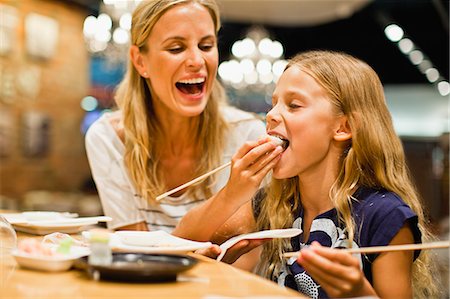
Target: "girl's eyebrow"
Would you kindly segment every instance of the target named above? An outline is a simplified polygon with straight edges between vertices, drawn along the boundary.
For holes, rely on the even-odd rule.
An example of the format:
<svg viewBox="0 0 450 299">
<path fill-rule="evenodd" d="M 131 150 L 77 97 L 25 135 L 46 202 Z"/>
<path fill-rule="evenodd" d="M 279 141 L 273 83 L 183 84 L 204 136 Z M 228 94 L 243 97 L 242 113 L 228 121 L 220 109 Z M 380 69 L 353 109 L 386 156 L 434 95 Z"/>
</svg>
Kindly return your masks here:
<svg viewBox="0 0 450 299">
<path fill-rule="evenodd" d="M 305 98 L 305 94 L 303 92 L 299 91 L 291 90 L 292 91 L 287 91 L 286 93 L 287 97 L 291 98 L 292 97 L 296 97 L 300 99 L 304 99 Z"/>
</svg>

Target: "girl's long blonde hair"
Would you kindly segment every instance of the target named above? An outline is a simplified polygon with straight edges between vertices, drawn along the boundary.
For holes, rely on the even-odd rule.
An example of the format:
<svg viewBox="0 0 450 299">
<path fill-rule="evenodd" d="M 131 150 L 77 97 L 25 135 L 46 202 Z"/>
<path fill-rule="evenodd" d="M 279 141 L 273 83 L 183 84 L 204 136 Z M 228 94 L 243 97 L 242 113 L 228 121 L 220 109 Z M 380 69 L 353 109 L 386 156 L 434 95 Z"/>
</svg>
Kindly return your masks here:
<svg viewBox="0 0 450 299">
<path fill-rule="evenodd" d="M 352 140 L 341 161 L 341 169 L 329 195 L 338 213 L 340 221 L 344 223 L 350 240 L 354 239 L 355 225 L 351 215 L 352 195 L 355 189 L 360 186 L 382 188 L 397 194 L 405 201 L 418 216 L 423 243 L 432 240 L 432 235 L 428 229 L 422 205 L 407 168 L 402 144 L 395 132 L 384 96 L 383 87 L 378 76 L 372 68 L 360 60 L 346 54 L 328 51 L 309 51 L 298 55 L 291 59 L 287 67 L 296 66 L 314 78 L 326 91 L 337 113 L 347 117 L 352 133 Z M 262 202 L 260 215 L 257 220 L 258 229 L 272 229 L 293 227 L 293 213 L 301 203 L 297 177 L 281 180 L 273 179 L 266 189 L 267 198 Z M 414 296 L 418 298 L 435 298 L 437 290 L 433 280 L 429 251 L 423 251 L 413 264 L 413 278 Z M 282 262 L 281 253 L 289 246 L 288 241 L 278 241 L 274 240 L 264 247 L 259 271 L 268 277 L 276 275 Z"/>
<path fill-rule="evenodd" d="M 136 192 L 151 204 L 155 204 L 155 197 L 167 190 L 160 169 L 159 157 L 162 152 L 161 141 L 164 138 L 159 121 L 154 111 L 149 82 L 138 73 L 130 59 L 126 73 L 116 92 L 116 101 L 123 114 L 125 143 L 125 155 L 124 160 Z M 204 111 L 199 116 L 197 131 L 194 132 L 198 147 L 202 152 L 193 176 L 199 175 L 219 165 L 224 142 L 224 136 L 227 126 L 225 121 L 219 112 L 219 106 L 226 103 L 225 93 L 219 82 L 215 79 L 210 97 Z M 132 15 L 131 44 L 137 46 L 144 53 L 148 50 L 146 43 L 154 26 L 163 14 L 176 5 L 191 3 L 198 3 L 204 6 L 209 12 L 212 18 L 217 35 L 220 28 L 220 17 L 217 3 L 213 0 L 147 0 L 141 2 Z M 208 179 L 189 190 L 195 196 L 199 196 L 198 192 L 207 197 L 211 196 L 210 186 L 213 179 Z"/>
</svg>

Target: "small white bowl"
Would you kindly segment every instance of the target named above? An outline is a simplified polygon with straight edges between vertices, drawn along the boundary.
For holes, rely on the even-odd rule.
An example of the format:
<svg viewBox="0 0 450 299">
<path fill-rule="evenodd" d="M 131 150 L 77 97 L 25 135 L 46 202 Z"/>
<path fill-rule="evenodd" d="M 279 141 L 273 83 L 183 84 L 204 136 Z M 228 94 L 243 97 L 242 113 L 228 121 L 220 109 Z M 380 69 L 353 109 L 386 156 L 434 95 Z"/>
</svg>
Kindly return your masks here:
<svg viewBox="0 0 450 299">
<path fill-rule="evenodd" d="M 24 268 L 49 272 L 58 272 L 65 271 L 69 270 L 72 266 L 75 260 L 79 258 L 90 254 L 89 248 L 85 247 L 73 246 L 69 254 L 64 255 L 48 256 L 37 255 L 25 253 L 18 250 L 17 249 L 12 252 L 12 254 L 16 260 L 19 265 Z"/>
</svg>

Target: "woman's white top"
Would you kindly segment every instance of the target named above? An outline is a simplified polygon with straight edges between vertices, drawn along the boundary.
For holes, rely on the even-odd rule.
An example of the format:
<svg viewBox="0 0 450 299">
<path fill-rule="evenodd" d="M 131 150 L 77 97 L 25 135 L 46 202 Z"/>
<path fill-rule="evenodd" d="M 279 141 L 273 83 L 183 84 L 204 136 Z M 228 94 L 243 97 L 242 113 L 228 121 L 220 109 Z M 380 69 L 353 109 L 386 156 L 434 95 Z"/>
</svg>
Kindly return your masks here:
<svg viewBox="0 0 450 299">
<path fill-rule="evenodd" d="M 113 229 L 141 222 L 146 222 L 149 230 L 163 230 L 170 233 L 180 220 L 189 210 L 207 199 L 196 200 L 185 193 L 178 197 L 167 197 L 163 199 L 156 205 L 151 205 L 135 192 L 124 163 L 125 146 L 116 133 L 109 120 L 112 115 L 121 112 L 117 111 L 110 113 L 105 113 L 91 126 L 87 132 L 85 141 L 87 154 L 93 178 L 96 185 L 105 215 L 112 217 L 112 221 L 108 223 L 108 228 Z M 222 158 L 221 164 L 228 162 L 244 142 L 251 140 L 256 140 L 265 134 L 265 125 L 252 114 L 229 106 L 221 107 L 221 112 L 230 128 L 226 137 L 226 143 Z M 231 169 L 227 168 L 216 174 L 215 184 L 212 188 L 213 193 L 218 192 L 228 180 Z"/>
</svg>

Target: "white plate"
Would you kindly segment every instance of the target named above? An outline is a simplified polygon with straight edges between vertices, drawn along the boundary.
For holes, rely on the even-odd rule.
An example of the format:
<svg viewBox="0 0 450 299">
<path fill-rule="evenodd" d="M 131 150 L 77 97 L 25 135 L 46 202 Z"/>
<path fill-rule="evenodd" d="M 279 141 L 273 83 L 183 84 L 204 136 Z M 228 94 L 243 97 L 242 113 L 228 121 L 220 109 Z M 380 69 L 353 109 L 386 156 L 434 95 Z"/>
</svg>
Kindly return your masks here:
<svg viewBox="0 0 450 299">
<path fill-rule="evenodd" d="M 219 262 L 223 257 L 228 249 L 240 241 L 246 239 L 260 239 L 283 238 L 288 238 L 296 236 L 302 233 L 302 229 L 294 228 L 287 229 L 281 229 L 267 230 L 255 232 L 247 234 L 238 235 L 228 240 L 220 245 L 221 250 L 221 254 L 216 258 Z"/>
<path fill-rule="evenodd" d="M 89 225 L 94 225 L 100 222 L 112 221 L 111 217 L 102 216 L 90 217 L 83 217 L 73 218 L 76 214 L 52 212 L 44 212 L 36 211 L 34 212 L 28 212 L 9 214 L 2 214 L 13 226 L 15 230 L 31 234 L 44 235 L 56 232 L 66 233 L 68 234 L 81 232 Z"/>
<path fill-rule="evenodd" d="M 85 247 L 76 246 L 72 246 L 70 250 L 69 254 L 63 254 L 55 256 L 46 256 L 30 254 L 22 252 L 16 249 L 12 253 L 17 262 L 21 267 L 31 269 L 43 271 L 52 272 L 65 271 L 71 268 L 75 260 L 81 257 L 86 256 L 90 254 L 89 248 Z"/>
<path fill-rule="evenodd" d="M 23 223 L 27 223 L 30 221 L 53 221 L 64 220 L 78 217 L 78 214 L 74 213 L 64 212 L 42 211 L 26 211 L 28 212 L 16 213 L 3 213 L 1 214 L 9 223 L 14 224 Z"/>
<path fill-rule="evenodd" d="M 120 231 L 110 234 L 110 246 L 114 252 L 148 253 L 177 253 L 181 254 L 197 250 L 198 249 L 207 248 L 211 246 L 211 242 L 198 242 L 176 237 L 163 231 L 153 231 L 149 232 L 143 231 Z M 85 231 L 82 234 L 84 238 L 89 239 L 89 232 Z"/>
<path fill-rule="evenodd" d="M 80 232 L 84 230 L 86 226 L 90 225 L 94 225 L 99 222 L 95 220 L 86 221 L 75 223 L 63 223 L 59 222 L 51 223 L 45 223 L 39 224 L 38 222 L 34 222 L 30 224 L 27 223 L 13 224 L 14 229 L 17 231 L 33 234 L 40 235 L 44 235 L 56 232 L 66 233 L 69 234 L 76 233 Z"/>
</svg>

